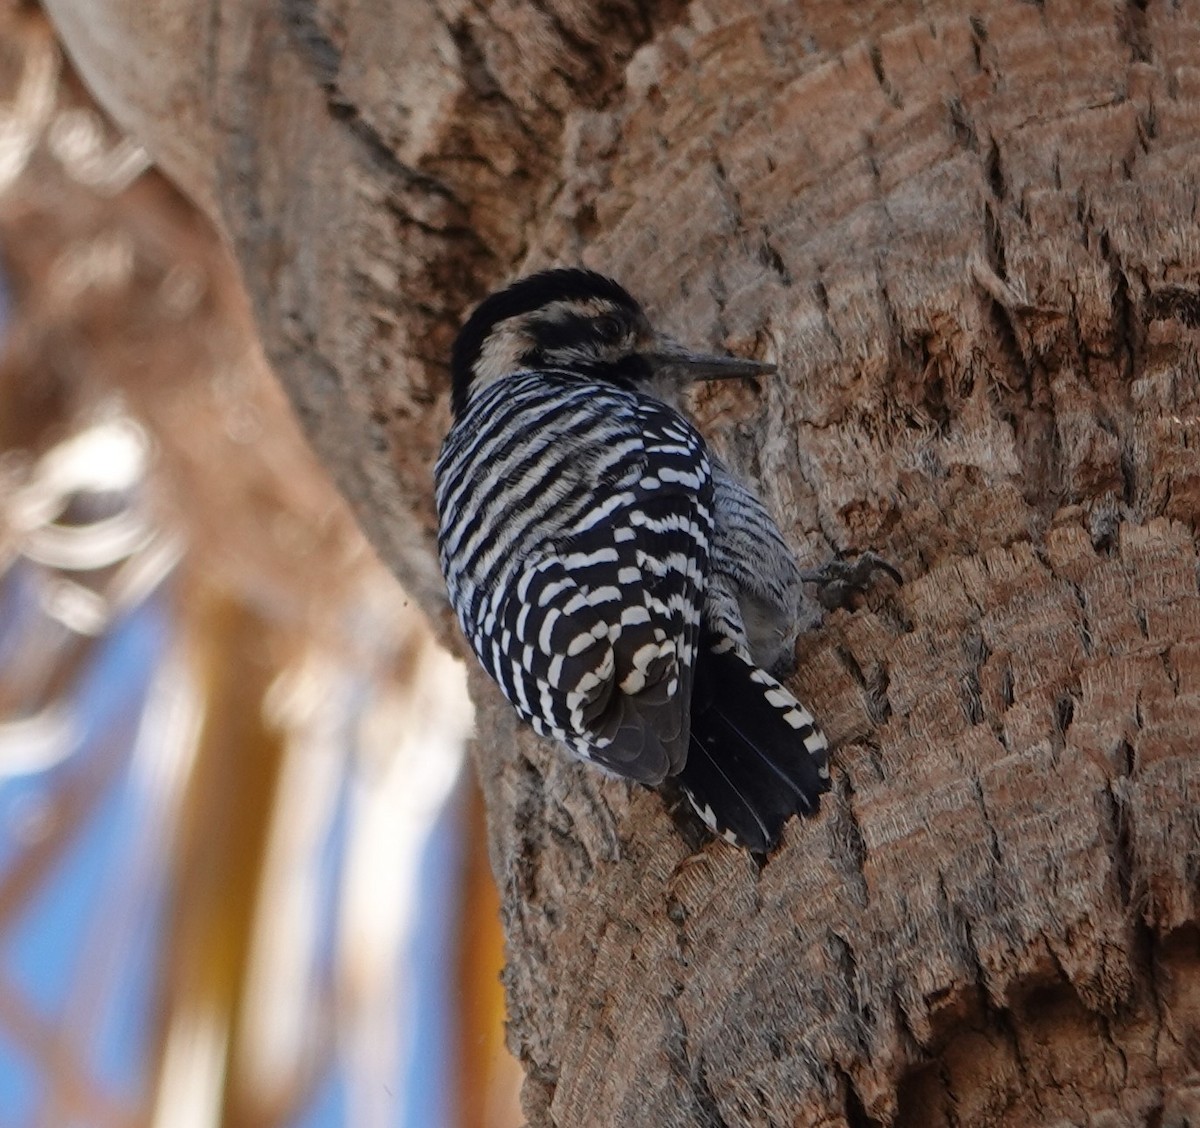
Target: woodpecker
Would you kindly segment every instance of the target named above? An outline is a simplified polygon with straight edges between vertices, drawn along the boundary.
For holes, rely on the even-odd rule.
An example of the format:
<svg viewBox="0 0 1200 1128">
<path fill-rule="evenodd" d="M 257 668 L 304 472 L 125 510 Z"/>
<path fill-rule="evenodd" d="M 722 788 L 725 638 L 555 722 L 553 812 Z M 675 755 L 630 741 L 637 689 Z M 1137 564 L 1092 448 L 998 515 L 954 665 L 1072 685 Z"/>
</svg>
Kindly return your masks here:
<svg viewBox="0 0 1200 1128">
<path fill-rule="evenodd" d="M 732 843 L 767 853 L 791 814 L 813 814 L 830 783 L 827 742 L 812 715 L 769 671 L 787 663 L 805 613 L 804 582 L 860 583 L 879 562 L 871 553 L 864 566 L 803 573 L 762 501 L 717 459 L 680 407 L 681 394 L 690 381 L 763 375 L 775 369 L 766 362 L 694 352 L 653 328 L 639 303 L 618 282 L 584 269 L 554 269 L 529 276 L 486 298 L 464 324 L 451 351 L 452 422 L 435 467 L 440 559 L 455 613 L 476 656 L 516 710 L 537 732 L 613 773 L 654 787 L 673 776 L 709 828 Z"/>
</svg>

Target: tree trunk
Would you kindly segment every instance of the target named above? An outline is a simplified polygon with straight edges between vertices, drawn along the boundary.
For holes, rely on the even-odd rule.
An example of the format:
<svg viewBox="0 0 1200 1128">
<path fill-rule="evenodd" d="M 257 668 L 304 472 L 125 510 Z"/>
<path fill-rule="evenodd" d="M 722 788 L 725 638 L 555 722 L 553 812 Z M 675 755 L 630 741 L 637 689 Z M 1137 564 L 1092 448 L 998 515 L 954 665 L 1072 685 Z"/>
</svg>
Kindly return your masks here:
<svg viewBox="0 0 1200 1128">
<path fill-rule="evenodd" d="M 834 741 L 834 790 L 818 819 L 793 825 L 766 864 L 705 835 L 657 794 L 603 778 L 529 736 L 477 672 L 472 685 L 482 710 L 478 756 L 509 943 L 510 1043 L 528 1070 L 524 1104 L 532 1125 L 1180 1125 L 1200 1117 L 1200 595 L 1198 591 L 1200 260 L 1200 4 L 1148 2 L 882 2 L 765 5 L 755 0 L 339 3 L 335 0 L 210 0 L 190 25 L 146 15 L 196 9 L 188 0 L 47 0 L 85 76 L 197 198 L 215 208 L 238 252 L 268 351 L 320 453 L 393 570 L 454 642 L 434 559 L 430 467 L 448 420 L 445 355 L 468 303 L 519 270 L 577 260 L 621 278 L 662 324 L 694 344 L 737 349 L 758 341 L 783 374 L 756 387 L 707 389 L 695 414 L 721 454 L 756 481 L 806 562 L 876 548 L 908 578 L 802 638 L 795 687 Z"/>
</svg>

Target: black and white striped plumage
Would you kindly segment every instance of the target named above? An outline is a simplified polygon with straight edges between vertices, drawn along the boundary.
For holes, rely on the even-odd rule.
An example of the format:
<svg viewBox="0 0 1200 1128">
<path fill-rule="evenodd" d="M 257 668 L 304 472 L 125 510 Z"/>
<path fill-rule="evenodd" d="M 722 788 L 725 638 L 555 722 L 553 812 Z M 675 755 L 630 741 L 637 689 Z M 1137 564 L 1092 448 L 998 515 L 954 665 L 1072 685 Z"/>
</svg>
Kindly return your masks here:
<svg viewBox="0 0 1200 1128">
<path fill-rule="evenodd" d="M 653 785 L 675 776 L 710 828 L 760 852 L 771 848 L 790 814 L 814 812 L 829 783 L 825 740 L 807 710 L 763 668 L 786 656 L 796 635 L 803 578 L 777 527 L 757 497 L 716 460 L 695 428 L 673 405 L 689 379 L 768 372 L 768 364 L 691 353 L 651 328 L 641 308 L 617 283 L 585 270 L 557 270 L 531 276 L 486 299 L 462 328 L 452 359 L 454 421 L 435 468 L 441 561 L 453 606 L 475 653 L 517 710 L 538 731 L 619 775 Z"/>
</svg>

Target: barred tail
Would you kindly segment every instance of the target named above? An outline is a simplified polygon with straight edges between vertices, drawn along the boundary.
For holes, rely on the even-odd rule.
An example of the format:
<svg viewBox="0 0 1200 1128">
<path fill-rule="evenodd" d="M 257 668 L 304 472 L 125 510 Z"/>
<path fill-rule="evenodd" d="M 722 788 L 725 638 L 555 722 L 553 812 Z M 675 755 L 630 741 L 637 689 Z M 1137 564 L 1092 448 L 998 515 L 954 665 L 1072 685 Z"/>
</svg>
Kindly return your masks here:
<svg viewBox="0 0 1200 1128">
<path fill-rule="evenodd" d="M 728 840 L 757 852 L 767 852 L 777 841 L 784 822 L 793 814 L 814 814 L 819 806 L 819 796 L 830 789 L 826 740 L 810 713 L 770 675 L 758 668 L 726 640 L 706 632 L 698 654 L 693 693 L 690 742 L 686 763 L 679 776 L 681 786 L 708 827 Z"/>
</svg>

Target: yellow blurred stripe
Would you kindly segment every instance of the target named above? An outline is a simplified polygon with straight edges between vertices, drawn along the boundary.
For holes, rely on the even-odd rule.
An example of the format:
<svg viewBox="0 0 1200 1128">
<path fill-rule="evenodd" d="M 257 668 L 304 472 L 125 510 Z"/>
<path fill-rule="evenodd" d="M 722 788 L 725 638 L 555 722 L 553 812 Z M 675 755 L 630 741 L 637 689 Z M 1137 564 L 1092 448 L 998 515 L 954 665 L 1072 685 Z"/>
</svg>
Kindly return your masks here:
<svg viewBox="0 0 1200 1128">
<path fill-rule="evenodd" d="M 192 574 L 180 584 L 180 624 L 186 633 L 203 714 L 197 754 L 181 808 L 182 815 L 171 864 L 173 909 L 165 956 L 167 1036 L 159 1068 L 160 1085 L 186 1075 L 197 1085 L 218 1086 L 219 1092 L 176 1091 L 183 1107 L 158 1108 L 159 1125 L 173 1125 L 188 1112 L 188 1128 L 207 1128 L 192 1118 L 197 1108 L 209 1108 L 225 1128 L 262 1124 L 272 1119 L 255 1094 L 239 1084 L 236 1069 L 242 1002 L 266 843 L 284 748 L 283 735 L 267 723 L 262 703 L 288 645 L 278 626 L 221 589 Z M 191 1053 L 195 1059 L 189 1072 L 179 1065 L 179 1053 Z"/>
<path fill-rule="evenodd" d="M 504 939 L 500 919 L 500 902 L 488 860 L 485 819 L 481 795 L 472 777 L 470 790 L 461 928 L 460 997 L 460 1078 L 459 1123 L 462 1128 L 515 1128 L 524 1123 L 518 1100 L 523 1073 L 517 1061 L 508 1051 L 504 1039 L 506 1004 L 500 973 L 504 964 Z"/>
</svg>

